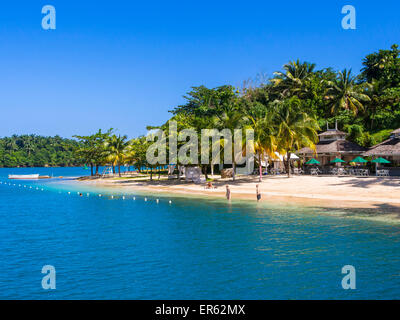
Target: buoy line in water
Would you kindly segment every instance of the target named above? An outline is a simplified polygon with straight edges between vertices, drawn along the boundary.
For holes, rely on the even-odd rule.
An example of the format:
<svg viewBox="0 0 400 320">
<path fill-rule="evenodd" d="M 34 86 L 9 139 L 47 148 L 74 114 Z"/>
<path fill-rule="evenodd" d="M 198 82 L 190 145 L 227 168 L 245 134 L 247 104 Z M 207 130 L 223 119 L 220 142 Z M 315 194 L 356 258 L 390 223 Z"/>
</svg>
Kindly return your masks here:
<svg viewBox="0 0 400 320">
<path fill-rule="evenodd" d="M 9 186 L 15 186 L 21 188 L 26 188 L 39 191 L 45 191 L 44 187 L 38 186 L 39 187 L 17 184 L 13 184 L 8 182 L 0 181 L 0 185 Z M 127 195 L 123 195 L 119 197 L 119 195 L 116 196 L 112 194 L 110 195 L 104 195 L 98 192 L 97 197 L 102 198 L 100 197 L 105 197 L 109 199 L 114 200 L 114 199 L 119 200 L 119 199 L 124 200 L 128 199 Z M 83 193 L 78 191 L 77 194 L 79 197 L 83 197 Z M 160 199 L 156 198 L 155 201 L 158 205 L 160 203 Z M 144 197 L 143 199 L 145 203 L 146 202 L 148 201 L 148 197 Z M 131 200 L 136 201 L 136 196 L 133 196 Z M 86 197 L 90 197 L 91 193 L 86 193 Z M 65 192 L 69 195 L 71 195 L 71 191 L 69 191 Z M 172 200 L 168 200 L 168 204 L 172 204 Z M 59 190 L 58 194 L 62 194 L 61 190 L 60 192 Z"/>
</svg>

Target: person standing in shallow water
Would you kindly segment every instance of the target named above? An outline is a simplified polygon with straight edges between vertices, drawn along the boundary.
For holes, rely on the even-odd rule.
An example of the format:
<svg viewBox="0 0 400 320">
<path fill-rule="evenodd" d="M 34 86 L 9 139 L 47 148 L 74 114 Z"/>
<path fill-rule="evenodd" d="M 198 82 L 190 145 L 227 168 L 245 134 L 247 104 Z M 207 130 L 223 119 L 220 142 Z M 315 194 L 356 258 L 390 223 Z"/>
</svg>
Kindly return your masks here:
<svg viewBox="0 0 400 320">
<path fill-rule="evenodd" d="M 231 192 L 229 186 L 230 185 L 226 185 L 226 196 L 227 200 L 231 200 Z"/>
<path fill-rule="evenodd" d="M 261 194 L 259 190 L 259 184 L 257 184 L 256 187 L 256 192 L 257 202 L 261 200 Z"/>
</svg>

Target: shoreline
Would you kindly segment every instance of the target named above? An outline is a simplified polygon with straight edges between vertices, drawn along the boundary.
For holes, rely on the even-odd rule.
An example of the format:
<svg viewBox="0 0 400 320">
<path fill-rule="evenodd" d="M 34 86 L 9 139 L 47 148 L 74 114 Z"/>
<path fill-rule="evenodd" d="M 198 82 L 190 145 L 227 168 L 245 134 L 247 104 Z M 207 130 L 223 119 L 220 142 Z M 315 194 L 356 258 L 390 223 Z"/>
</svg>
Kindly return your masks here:
<svg viewBox="0 0 400 320">
<path fill-rule="evenodd" d="M 217 189 L 205 189 L 203 184 L 196 184 L 183 181 L 171 180 L 160 180 L 146 181 L 127 178 L 121 179 L 105 178 L 83 180 L 78 182 L 101 187 L 114 187 L 126 191 L 133 191 L 159 193 L 185 196 L 194 196 L 205 199 L 225 199 L 225 185 L 230 185 L 232 200 L 244 200 L 256 202 L 255 185 L 259 184 L 262 197 L 260 202 L 285 203 L 306 206 L 314 206 L 334 208 L 348 208 L 391 209 L 400 213 L 400 197 L 396 194 L 400 188 L 400 179 L 396 177 L 383 178 L 379 177 L 354 177 L 294 176 L 290 178 L 283 176 L 274 176 L 272 177 L 263 177 L 263 182 L 258 182 L 258 177 L 241 177 L 234 181 L 230 179 L 221 179 L 213 182 Z"/>
</svg>

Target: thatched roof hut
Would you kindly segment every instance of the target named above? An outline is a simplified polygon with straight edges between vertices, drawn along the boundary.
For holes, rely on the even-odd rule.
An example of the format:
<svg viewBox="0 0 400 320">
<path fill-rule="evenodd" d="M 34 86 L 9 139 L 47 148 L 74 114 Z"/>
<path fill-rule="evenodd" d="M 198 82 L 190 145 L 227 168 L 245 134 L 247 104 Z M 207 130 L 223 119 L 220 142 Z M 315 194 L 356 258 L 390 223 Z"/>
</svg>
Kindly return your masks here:
<svg viewBox="0 0 400 320">
<path fill-rule="evenodd" d="M 362 155 L 366 156 L 370 156 L 389 157 L 400 157 L 400 128 L 395 130 L 391 133 L 391 137 L 383 142 L 372 147 Z"/>
<path fill-rule="evenodd" d="M 337 125 L 335 129 L 329 129 L 323 133 L 319 134 L 320 141 L 316 145 L 316 152 L 309 148 L 303 148 L 296 152 L 299 155 L 303 156 L 303 159 L 306 160 L 315 156 L 320 161 L 322 165 L 326 165 L 330 164 L 330 161 L 336 158 L 340 158 L 346 161 L 349 161 L 355 157 L 359 156 L 367 150 L 367 149 L 355 143 L 346 140 L 346 133 L 337 129 Z"/>
<path fill-rule="evenodd" d="M 334 141 L 321 141 L 316 144 L 316 154 L 359 154 L 365 152 L 367 149 L 355 143 L 345 140 L 336 140 Z M 298 154 L 312 154 L 315 152 L 309 148 L 303 148 L 296 153 Z"/>
</svg>

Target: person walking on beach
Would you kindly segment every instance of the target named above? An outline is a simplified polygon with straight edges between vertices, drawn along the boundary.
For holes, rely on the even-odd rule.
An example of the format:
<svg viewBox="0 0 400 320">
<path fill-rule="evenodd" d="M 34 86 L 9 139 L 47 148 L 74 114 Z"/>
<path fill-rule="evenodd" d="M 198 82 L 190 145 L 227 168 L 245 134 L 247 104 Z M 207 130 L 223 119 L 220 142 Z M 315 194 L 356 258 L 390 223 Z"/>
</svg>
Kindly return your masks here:
<svg viewBox="0 0 400 320">
<path fill-rule="evenodd" d="M 230 185 L 226 185 L 226 196 L 227 200 L 231 200 L 231 192 L 229 186 Z"/>
<path fill-rule="evenodd" d="M 256 193 L 257 201 L 258 203 L 261 199 L 261 194 L 259 190 L 259 184 L 257 184 L 256 187 Z"/>
</svg>

